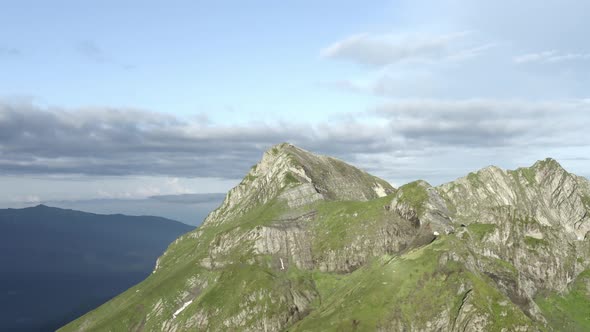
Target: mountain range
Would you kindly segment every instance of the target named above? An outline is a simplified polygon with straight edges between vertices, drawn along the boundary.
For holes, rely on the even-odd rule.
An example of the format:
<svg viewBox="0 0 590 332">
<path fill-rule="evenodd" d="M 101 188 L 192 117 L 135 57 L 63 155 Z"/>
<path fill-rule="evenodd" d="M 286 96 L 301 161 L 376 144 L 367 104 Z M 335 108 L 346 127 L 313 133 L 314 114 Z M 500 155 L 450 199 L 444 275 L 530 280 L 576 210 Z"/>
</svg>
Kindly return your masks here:
<svg viewBox="0 0 590 332">
<path fill-rule="evenodd" d="M 179 331 L 198 330 L 221 331 L 590 331 L 590 181 L 565 171 L 553 158 L 539 161 L 528 167 L 511 170 L 490 166 L 448 183 L 434 187 L 424 181 L 417 181 L 395 188 L 385 181 L 334 158 L 314 154 L 284 142 L 269 149 L 240 183 L 228 193 L 223 203 L 207 217 L 202 226 L 176 239 L 158 260 L 154 272 L 141 282 L 94 310 L 65 326 L 58 331 Z"/>
<path fill-rule="evenodd" d="M 155 262 L 170 242 L 182 234 L 191 231 L 193 227 L 171 220 L 157 217 L 133 217 L 121 215 L 102 215 L 38 205 L 34 207 L 19 209 L 0 209 L 0 264 L 2 272 L 0 276 L 0 329 L 4 331 L 52 331 L 101 304 L 147 277 L 152 271 Z"/>
</svg>

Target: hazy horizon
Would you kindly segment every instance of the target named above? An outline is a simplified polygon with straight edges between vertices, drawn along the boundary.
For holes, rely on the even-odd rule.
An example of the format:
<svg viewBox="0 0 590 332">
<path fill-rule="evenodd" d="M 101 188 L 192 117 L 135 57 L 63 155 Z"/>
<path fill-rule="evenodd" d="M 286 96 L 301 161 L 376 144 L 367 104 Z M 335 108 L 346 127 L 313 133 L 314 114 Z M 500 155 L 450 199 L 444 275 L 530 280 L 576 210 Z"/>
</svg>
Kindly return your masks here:
<svg viewBox="0 0 590 332">
<path fill-rule="evenodd" d="M 132 216 L 157 216 L 177 221 L 194 226 L 198 226 L 210 212 L 219 206 L 225 197 L 225 193 L 212 193 L 208 194 L 189 194 L 156 196 L 144 198 L 114 199 L 61 200 L 57 201 L 7 202 L 0 201 L 0 209 L 11 208 L 23 208 L 32 207 L 42 204 L 47 206 L 100 214 L 122 214 Z"/>
</svg>

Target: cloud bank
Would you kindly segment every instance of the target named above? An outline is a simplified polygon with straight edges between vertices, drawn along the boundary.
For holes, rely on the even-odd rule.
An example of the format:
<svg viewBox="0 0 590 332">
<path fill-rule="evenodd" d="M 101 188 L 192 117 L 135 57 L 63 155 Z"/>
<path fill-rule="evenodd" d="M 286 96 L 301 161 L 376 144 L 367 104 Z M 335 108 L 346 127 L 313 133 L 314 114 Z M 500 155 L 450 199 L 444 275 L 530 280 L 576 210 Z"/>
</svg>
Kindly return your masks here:
<svg viewBox="0 0 590 332">
<path fill-rule="evenodd" d="M 409 141 L 432 146 L 473 147 L 512 147 L 516 149 L 526 147 L 566 146 L 585 145 L 580 137 L 589 137 L 584 128 L 590 119 L 590 104 L 587 100 L 531 102 L 514 100 L 470 99 L 466 100 L 414 100 L 385 103 L 374 110 L 379 117 L 389 118 L 392 131 Z"/>
<path fill-rule="evenodd" d="M 189 177 L 241 178 L 247 169 L 260 158 L 261 153 L 270 146 L 287 140 L 304 145 L 312 149 L 334 154 L 347 154 L 364 151 L 368 153 L 385 150 L 386 144 L 373 139 L 375 127 L 368 128 L 357 122 L 345 123 L 337 126 L 281 123 L 267 124 L 262 123 L 245 126 L 209 126 L 205 120 L 185 120 L 170 115 L 138 110 L 104 108 L 69 110 L 41 108 L 31 104 L 18 104 L 0 103 L 0 170 L 6 174 L 75 174 L 98 175 L 159 175 Z M 357 132 L 353 138 L 349 136 L 349 132 Z"/>
<path fill-rule="evenodd" d="M 454 148 L 458 153 L 471 149 L 510 149 L 515 151 L 542 150 L 549 147 L 583 147 L 590 138 L 586 126 L 590 121 L 590 102 L 586 100 L 571 100 L 546 102 L 512 101 L 485 99 L 459 100 L 391 100 L 364 113 L 352 114 L 346 119 L 329 123 L 256 123 L 238 126 L 208 124 L 204 119 L 188 120 L 169 115 L 139 110 L 104 108 L 69 110 L 44 108 L 30 104 L 0 103 L 0 171 L 4 174 L 77 174 L 96 176 L 132 176 L 211 177 L 229 179 L 241 178 L 254 163 L 258 161 L 263 151 L 277 143 L 288 141 L 315 152 L 334 155 L 351 162 L 361 162 L 359 166 L 395 168 L 398 162 Z M 392 157 L 398 160 L 386 166 L 382 163 Z"/>
</svg>

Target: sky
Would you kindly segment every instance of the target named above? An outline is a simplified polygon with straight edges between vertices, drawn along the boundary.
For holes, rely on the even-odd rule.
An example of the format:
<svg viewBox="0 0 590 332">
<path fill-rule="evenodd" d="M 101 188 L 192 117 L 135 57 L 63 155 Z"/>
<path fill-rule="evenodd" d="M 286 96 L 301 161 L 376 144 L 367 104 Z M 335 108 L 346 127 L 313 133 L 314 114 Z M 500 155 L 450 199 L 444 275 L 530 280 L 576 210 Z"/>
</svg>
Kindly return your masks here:
<svg viewBox="0 0 590 332">
<path fill-rule="evenodd" d="M 590 45 L 586 36 L 590 28 L 590 1 L 510 1 L 500 0 L 382 1 L 54 1 L 0 0 L 0 202 L 6 207 L 50 201 L 141 199 L 161 195 L 224 193 L 238 182 L 273 144 L 287 141 L 311 151 L 337 157 L 398 185 L 420 178 L 436 186 L 492 164 L 505 168 L 528 166 L 538 160 L 551 156 L 577 175 L 590 176 L 590 133 Z"/>
</svg>

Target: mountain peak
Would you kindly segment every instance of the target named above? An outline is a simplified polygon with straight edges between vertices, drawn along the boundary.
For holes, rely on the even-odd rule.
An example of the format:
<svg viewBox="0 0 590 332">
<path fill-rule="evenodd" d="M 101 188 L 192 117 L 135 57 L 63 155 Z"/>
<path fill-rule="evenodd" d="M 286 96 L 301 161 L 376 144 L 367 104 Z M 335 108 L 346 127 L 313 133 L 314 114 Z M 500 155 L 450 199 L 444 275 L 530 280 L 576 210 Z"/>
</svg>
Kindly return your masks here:
<svg viewBox="0 0 590 332">
<path fill-rule="evenodd" d="M 279 144 L 274 145 L 265 151 L 261 160 L 255 167 L 259 171 L 258 173 L 266 171 L 268 166 L 280 162 L 294 166 L 302 166 L 305 164 L 305 160 L 316 158 L 331 158 L 316 154 L 287 142 L 284 142 Z"/>
<path fill-rule="evenodd" d="M 540 160 L 534 163 L 531 167 L 522 169 L 520 170 L 524 172 L 528 172 L 532 176 L 541 183 L 548 181 L 550 184 L 553 180 L 563 178 L 567 178 L 571 177 L 571 174 L 565 170 L 559 162 L 552 158 L 545 158 L 547 159 Z"/>
<path fill-rule="evenodd" d="M 565 170 L 560 163 L 556 160 L 552 158 L 549 157 L 542 160 L 540 160 L 534 163 L 531 167 L 532 169 L 541 170 L 541 169 L 554 170 L 565 171 Z"/>
<path fill-rule="evenodd" d="M 287 153 L 294 151 L 297 151 L 311 154 L 312 153 L 299 147 L 291 143 L 287 142 L 281 142 L 283 143 L 276 144 L 267 149 L 264 153 L 264 155 L 275 156 L 277 156 L 284 152 Z"/>
<path fill-rule="evenodd" d="M 283 143 L 276 144 L 272 146 L 267 150 L 265 151 L 268 153 L 276 153 L 283 150 L 295 149 L 304 150 L 288 142 L 281 142 Z"/>
<path fill-rule="evenodd" d="M 204 223 L 217 223 L 230 217 L 242 214 L 257 206 L 261 206 L 273 200 L 278 199 L 286 202 L 291 207 L 305 205 L 318 200 L 332 200 L 365 201 L 392 193 L 394 189 L 389 183 L 335 158 L 315 154 L 288 143 L 282 143 L 273 146 L 266 151 L 258 164 L 254 165 L 238 186 L 232 189 L 228 194 L 223 204 L 208 216 Z"/>
<path fill-rule="evenodd" d="M 253 167 L 247 175 L 254 176 L 266 175 L 269 171 L 276 170 L 277 167 L 289 167 L 287 165 L 298 164 L 297 160 L 293 157 L 295 153 L 300 154 L 311 154 L 311 153 L 295 146 L 294 144 L 286 143 L 275 144 L 264 152 L 261 160 Z"/>
</svg>

